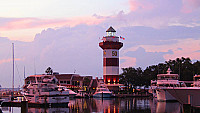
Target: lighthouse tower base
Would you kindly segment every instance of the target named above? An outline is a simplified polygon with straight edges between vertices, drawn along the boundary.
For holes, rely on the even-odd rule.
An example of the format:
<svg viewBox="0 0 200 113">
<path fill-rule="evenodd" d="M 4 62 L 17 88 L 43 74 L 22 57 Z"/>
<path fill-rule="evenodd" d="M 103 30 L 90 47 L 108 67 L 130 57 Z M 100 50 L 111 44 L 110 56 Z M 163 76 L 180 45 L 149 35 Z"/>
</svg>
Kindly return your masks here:
<svg viewBox="0 0 200 113">
<path fill-rule="evenodd" d="M 121 86 L 125 86 L 122 84 L 103 84 L 108 87 L 107 88 L 111 91 L 115 92 L 116 93 L 119 91 Z"/>
</svg>

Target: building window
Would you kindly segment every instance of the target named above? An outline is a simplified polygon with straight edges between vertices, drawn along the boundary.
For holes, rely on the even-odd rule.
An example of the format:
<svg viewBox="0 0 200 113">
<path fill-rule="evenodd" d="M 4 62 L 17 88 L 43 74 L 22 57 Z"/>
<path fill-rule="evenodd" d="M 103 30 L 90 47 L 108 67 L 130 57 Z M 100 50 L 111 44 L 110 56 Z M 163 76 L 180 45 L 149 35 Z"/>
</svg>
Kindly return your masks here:
<svg viewBox="0 0 200 113">
<path fill-rule="evenodd" d="M 63 81 L 60 81 L 60 83 L 63 83 Z"/>
<path fill-rule="evenodd" d="M 70 84 L 70 81 L 67 81 L 67 84 Z"/>
<path fill-rule="evenodd" d="M 66 81 L 63 82 L 66 83 Z"/>
</svg>

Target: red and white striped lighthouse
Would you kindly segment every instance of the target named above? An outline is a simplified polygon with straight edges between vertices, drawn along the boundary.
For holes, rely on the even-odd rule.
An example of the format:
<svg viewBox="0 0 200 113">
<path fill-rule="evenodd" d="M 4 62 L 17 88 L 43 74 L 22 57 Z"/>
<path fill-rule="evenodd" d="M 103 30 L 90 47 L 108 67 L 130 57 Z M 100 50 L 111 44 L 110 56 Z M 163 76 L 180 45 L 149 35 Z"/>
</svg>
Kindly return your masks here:
<svg viewBox="0 0 200 113">
<path fill-rule="evenodd" d="M 119 37 L 115 36 L 115 32 L 117 32 L 111 27 L 105 32 L 107 32 L 107 36 L 103 37 L 103 42 L 100 42 L 99 45 L 103 50 L 103 73 L 104 83 L 107 84 L 118 84 L 119 82 L 119 50 L 123 45 L 123 43 L 119 42 Z"/>
</svg>

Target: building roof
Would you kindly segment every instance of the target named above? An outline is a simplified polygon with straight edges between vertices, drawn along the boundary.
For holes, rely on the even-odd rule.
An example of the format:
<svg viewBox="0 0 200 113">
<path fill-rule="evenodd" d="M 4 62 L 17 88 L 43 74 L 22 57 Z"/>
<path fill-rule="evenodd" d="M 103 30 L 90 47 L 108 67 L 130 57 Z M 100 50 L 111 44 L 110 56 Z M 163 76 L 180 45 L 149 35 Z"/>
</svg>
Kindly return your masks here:
<svg viewBox="0 0 200 113">
<path fill-rule="evenodd" d="M 71 77 L 75 74 L 58 74 L 60 75 L 56 75 L 54 76 L 58 79 L 71 79 Z"/>
<path fill-rule="evenodd" d="M 45 74 L 42 74 L 38 75 L 31 75 L 24 79 L 27 80 L 35 80 L 35 77 L 40 77 L 47 76 Z"/>
<path fill-rule="evenodd" d="M 96 88 L 98 86 L 98 82 L 97 79 L 94 79 L 90 82 L 92 82 L 90 88 Z"/>
<path fill-rule="evenodd" d="M 40 77 L 45 76 L 45 74 L 41 74 L 39 75 L 31 75 L 27 77 Z"/>
<path fill-rule="evenodd" d="M 110 26 L 110 28 L 105 31 L 107 32 L 116 32 L 112 26 Z"/>
<path fill-rule="evenodd" d="M 79 75 L 74 75 L 72 79 L 74 81 L 79 81 L 84 80 L 82 79 L 84 78 Z"/>
</svg>

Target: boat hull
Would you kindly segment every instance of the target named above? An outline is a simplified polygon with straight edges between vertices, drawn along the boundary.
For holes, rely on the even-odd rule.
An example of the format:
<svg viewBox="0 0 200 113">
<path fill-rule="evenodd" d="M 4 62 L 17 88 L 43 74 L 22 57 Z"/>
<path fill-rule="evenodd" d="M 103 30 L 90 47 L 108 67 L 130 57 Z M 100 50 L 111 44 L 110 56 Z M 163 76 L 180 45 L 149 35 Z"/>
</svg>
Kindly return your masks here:
<svg viewBox="0 0 200 113">
<path fill-rule="evenodd" d="M 76 95 L 77 94 L 69 94 L 69 98 L 74 98 Z"/>
<path fill-rule="evenodd" d="M 153 98 L 157 98 L 156 92 L 156 88 L 151 87 L 149 90 L 149 93 L 151 93 L 153 97 Z"/>
<path fill-rule="evenodd" d="M 92 96 L 95 98 L 108 98 L 112 97 L 112 94 L 110 93 L 97 93 Z"/>
<path fill-rule="evenodd" d="M 172 96 L 169 92 L 164 89 L 158 89 L 156 90 L 157 100 L 160 101 L 165 101 L 163 102 L 168 101 L 177 101 L 176 98 Z"/>
<path fill-rule="evenodd" d="M 31 103 L 41 103 L 39 104 L 46 103 L 52 103 L 50 104 L 57 103 L 68 103 L 69 101 L 69 94 L 68 92 L 52 91 L 53 92 L 48 92 L 41 95 L 37 94 L 34 95 L 32 94 L 25 95 L 26 99 Z"/>
<path fill-rule="evenodd" d="M 169 93 L 173 96 L 182 104 L 191 104 L 191 106 L 200 106 L 200 89 L 199 87 L 193 88 L 195 87 L 179 87 L 181 88 L 166 89 Z"/>
</svg>

